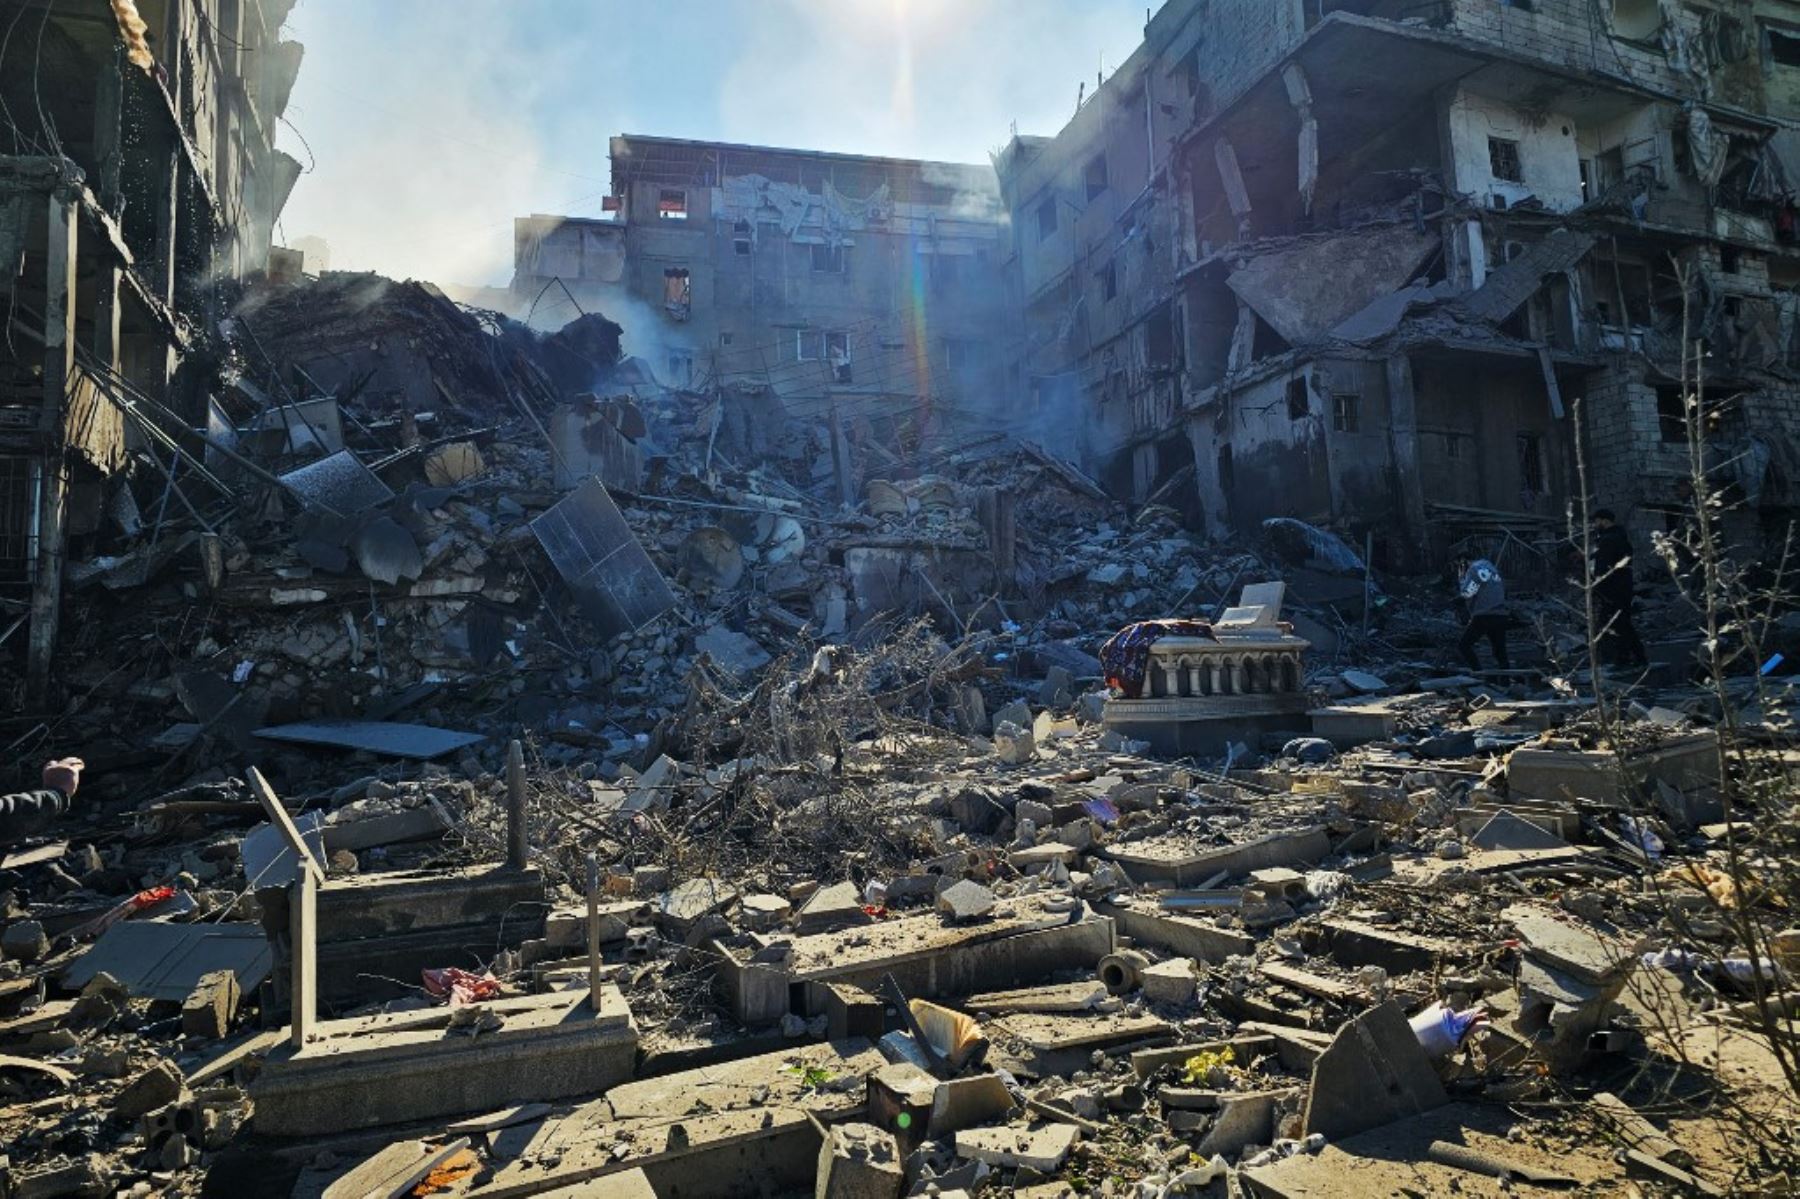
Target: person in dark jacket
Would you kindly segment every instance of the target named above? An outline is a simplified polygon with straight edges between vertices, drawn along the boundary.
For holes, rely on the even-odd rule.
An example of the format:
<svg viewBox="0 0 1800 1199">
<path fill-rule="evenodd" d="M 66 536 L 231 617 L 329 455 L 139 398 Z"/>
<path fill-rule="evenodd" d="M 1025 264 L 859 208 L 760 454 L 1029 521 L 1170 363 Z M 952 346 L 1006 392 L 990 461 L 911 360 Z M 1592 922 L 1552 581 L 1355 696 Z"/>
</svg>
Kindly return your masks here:
<svg viewBox="0 0 1800 1199">
<path fill-rule="evenodd" d="M 84 764 L 81 759 L 72 757 L 53 761 L 45 765 L 42 772 L 43 789 L 0 796 L 0 846 L 6 846 L 50 831 L 59 817 L 66 813 L 77 789 Z"/>
<path fill-rule="evenodd" d="M 1632 612 L 1635 584 L 1632 562 L 1632 550 L 1628 535 L 1608 509 L 1599 509 L 1592 515 L 1594 529 L 1591 544 L 1592 585 L 1600 655 L 1604 664 L 1630 668 L 1647 666 L 1647 652 L 1633 624 Z"/>
<path fill-rule="evenodd" d="M 1508 621 L 1504 580 L 1495 564 L 1485 558 L 1458 564 L 1463 567 L 1458 586 L 1458 593 L 1466 608 L 1468 619 L 1457 649 L 1471 671 L 1481 671 L 1481 666 L 1474 649 L 1480 640 L 1487 640 L 1498 670 L 1510 670 L 1507 642 Z"/>
</svg>

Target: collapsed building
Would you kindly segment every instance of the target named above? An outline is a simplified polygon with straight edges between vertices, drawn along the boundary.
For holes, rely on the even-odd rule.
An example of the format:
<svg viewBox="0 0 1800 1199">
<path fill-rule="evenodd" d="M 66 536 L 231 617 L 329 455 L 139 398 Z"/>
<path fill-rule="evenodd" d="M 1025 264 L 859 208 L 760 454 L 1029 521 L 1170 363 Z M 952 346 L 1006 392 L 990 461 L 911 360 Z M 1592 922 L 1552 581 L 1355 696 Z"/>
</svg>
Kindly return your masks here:
<svg viewBox="0 0 1800 1199">
<path fill-rule="evenodd" d="M 1478 8 L 1219 4 L 1169 4 L 1115 94 L 1105 85 L 1070 130 L 1125 130 L 1144 158 L 1085 156 L 1078 195 L 1032 211 L 1048 239 L 1122 236 L 1114 289 L 1042 258 L 1026 305 L 1006 224 L 974 169 L 626 137 L 613 146 L 620 222 L 522 221 L 518 311 L 554 333 L 453 301 L 432 285 L 234 257 L 174 293 L 186 348 L 148 379 L 66 348 L 94 394 L 28 393 L 58 418 L 113 421 L 123 454 L 100 525 L 69 540 L 52 693 L 3 715 L 16 786 L 43 757 L 79 752 L 89 774 L 47 827 L 0 828 L 0 1194 L 23 1199 L 166 1193 L 361 1196 L 1134 1194 L 1176 1199 L 1570 1188 L 1600 1195 L 1786 1193 L 1795 1174 L 1795 694 L 1800 622 L 1779 608 L 1721 655 L 1665 583 L 1644 618 L 1656 662 L 1636 681 L 1608 677 L 1569 616 L 1580 592 L 1520 589 L 1513 603 L 1546 637 L 1513 671 L 1445 673 L 1453 618 L 1319 524 L 1361 532 L 1403 566 L 1455 518 L 1507 529 L 1567 497 L 1570 425 L 1590 416 L 1598 373 L 1655 369 L 1669 298 L 1589 312 L 1594 258 L 1656 235 L 1593 201 L 1549 206 L 1530 153 L 1503 210 L 1420 167 L 1347 217 L 1358 130 L 1372 162 L 1413 159 L 1373 133 L 1404 118 L 1353 103 L 1359 85 L 1401 98 L 1457 67 L 1492 91 L 1508 74 L 1443 22 Z M 1391 447 L 1467 416 L 1471 456 L 1538 428 L 1548 483 L 1504 507 L 1513 477 L 1425 468 Z M 1016 142 L 1000 163 L 1008 206 L 1058 182 L 1058 140 Z M 1230 66 L 1238 98 L 1185 113 L 1176 99 Z M 960 387 L 946 329 L 984 343 Z M 1779 508 L 1773 448 L 1758 493 L 1737 511 Z M 124 19 L 101 28 L 129 55 L 145 30 Z M 794 357 L 734 365 L 739 339 Z M 1090 329 L 1112 390 L 1088 390 Z M 913 367 L 890 375 L 875 355 L 888 339 Z M 1748 116 L 1745 154 L 1780 139 Z M 1760 387 L 1784 376 L 1774 360 L 1739 372 Z M 1403 521 L 1402 482 L 1421 497 L 1423 524 Z M 996 411 L 1012 436 L 971 436 Z"/>
<path fill-rule="evenodd" d="M 291 0 L 116 1 L 111 5 L 8 4 L 0 13 L 0 139 L 0 306 L 7 314 L 7 352 L 0 360 L 0 627 L 29 639 L 29 679 L 40 692 L 48 678 L 58 630 L 67 545 L 91 536 L 121 499 L 117 478 L 129 468 L 172 470 L 173 460 L 100 393 L 128 387 L 157 406 L 165 438 L 205 422 L 200 363 L 205 321 L 223 314 L 222 291 L 231 280 L 266 269 L 275 220 L 300 172 L 300 163 L 274 148 L 275 128 L 300 65 L 301 46 L 279 36 Z"/>
<path fill-rule="evenodd" d="M 1011 337 L 1013 307 L 1000 261 L 1005 219 L 992 170 L 975 166 L 624 135 L 611 139 L 612 191 L 604 220 L 537 215 L 516 221 L 514 301 L 525 314 L 541 308 L 558 326 L 578 309 L 597 308 L 625 324 L 627 337 L 661 385 L 730 396 L 734 410 L 767 414 L 768 403 L 795 420 L 830 422 L 839 457 L 852 445 L 943 444 L 947 435 L 991 437 L 1008 427 L 1004 347 Z"/>
<path fill-rule="evenodd" d="M 1675 481 L 1687 474 L 1682 338 L 1703 347 L 1709 457 L 1737 488 L 1737 537 L 1752 547 L 1792 519 L 1795 497 L 1794 284 L 1792 125 L 1796 117 L 1793 12 L 1782 4 L 1451 0 L 1428 3 L 1173 0 L 1151 17 L 1144 42 L 1055 138 L 1016 137 L 997 159 L 1024 306 L 1025 409 L 1052 408 L 1083 434 L 1070 451 L 1120 494 L 1140 498 L 1192 466 L 1195 507 L 1215 535 L 1277 515 L 1315 520 L 1372 536 L 1380 562 L 1417 563 L 1466 533 L 1554 527 L 1573 493 L 1578 421 L 1595 498 L 1638 531 L 1660 530 L 1684 515 Z"/>
</svg>

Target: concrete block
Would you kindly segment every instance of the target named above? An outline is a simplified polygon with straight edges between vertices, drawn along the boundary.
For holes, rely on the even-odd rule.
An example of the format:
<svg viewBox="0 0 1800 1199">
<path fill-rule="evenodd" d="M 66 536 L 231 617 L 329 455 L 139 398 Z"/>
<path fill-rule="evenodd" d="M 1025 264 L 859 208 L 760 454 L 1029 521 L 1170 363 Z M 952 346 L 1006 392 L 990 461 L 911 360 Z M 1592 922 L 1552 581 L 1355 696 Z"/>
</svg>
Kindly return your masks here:
<svg viewBox="0 0 1800 1199">
<path fill-rule="evenodd" d="M 780 927 L 793 912 L 792 904 L 783 897 L 764 894 L 753 894 L 744 897 L 740 902 L 740 922 L 743 927 L 752 931 L 767 931 Z"/>
<path fill-rule="evenodd" d="M 904 1168 L 895 1138 L 884 1130 L 869 1124 L 854 1122 L 831 1127 L 821 1147 L 814 1193 L 816 1199 L 898 1199 L 904 1180 Z"/>
<path fill-rule="evenodd" d="M 1004 1169 L 1027 1167 L 1044 1174 L 1051 1174 L 1058 1170 L 1079 1138 L 1079 1130 L 1072 1125 L 1056 1123 L 1027 1128 L 983 1128 L 967 1130 L 956 1134 L 955 1145 L 957 1156 Z"/>
<path fill-rule="evenodd" d="M 115 1099 L 113 1109 L 115 1115 L 124 1120 L 133 1121 L 176 1100 L 184 1090 L 185 1080 L 182 1071 L 171 1061 L 161 1060 L 126 1084 Z"/>
<path fill-rule="evenodd" d="M 241 998 L 241 991 L 235 974 L 230 971 L 217 971 L 202 976 L 194 990 L 183 1003 L 181 1011 L 182 1032 L 187 1036 L 208 1039 L 221 1039 L 228 1034 Z"/>
<path fill-rule="evenodd" d="M 1304 1134 L 1320 1133 L 1332 1141 L 1429 1111 L 1450 1102 L 1440 1079 L 1398 1005 L 1389 1000 L 1346 1023 L 1315 1063 L 1303 1126 Z"/>
<path fill-rule="evenodd" d="M 826 981 L 807 983 L 807 1007 L 809 1011 L 822 1012 L 827 1018 L 827 1038 L 833 1041 L 861 1038 L 875 1041 L 885 1033 L 885 1004 L 873 994 L 853 984 Z"/>
<path fill-rule="evenodd" d="M 852 925 L 869 923 L 871 917 L 864 911 L 861 891 L 853 881 L 846 880 L 818 889 L 800 906 L 796 918 L 796 928 L 803 933 L 820 932 Z"/>
<path fill-rule="evenodd" d="M 43 926 L 39 921 L 27 919 L 15 921 L 7 926 L 0 934 L 0 956 L 9 961 L 34 962 L 49 954 L 50 944 Z"/>
<path fill-rule="evenodd" d="M 969 880 L 962 880 L 939 892 L 936 905 L 939 912 L 959 923 L 979 919 L 990 914 L 998 904 L 994 895 L 990 889 Z"/>
<path fill-rule="evenodd" d="M 1193 962 L 1186 958 L 1174 958 L 1153 965 L 1141 972 L 1140 984 L 1144 997 L 1151 1002 L 1181 1005 L 1193 1002 L 1197 992 L 1197 982 Z"/>
</svg>

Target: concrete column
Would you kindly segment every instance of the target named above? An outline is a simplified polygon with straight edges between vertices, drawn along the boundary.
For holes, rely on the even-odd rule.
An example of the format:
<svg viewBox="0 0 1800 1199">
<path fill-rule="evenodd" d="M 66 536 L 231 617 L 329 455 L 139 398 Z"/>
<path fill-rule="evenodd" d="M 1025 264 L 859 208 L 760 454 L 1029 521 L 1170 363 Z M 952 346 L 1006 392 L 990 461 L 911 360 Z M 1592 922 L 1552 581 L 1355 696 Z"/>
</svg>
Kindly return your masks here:
<svg viewBox="0 0 1800 1199">
<path fill-rule="evenodd" d="M 1237 223 L 1238 234 L 1242 239 L 1251 236 L 1251 221 L 1252 209 L 1234 148 L 1229 141 L 1221 138 L 1214 142 L 1213 150 L 1223 189 L 1229 206 Z"/>
<path fill-rule="evenodd" d="M 41 445 L 37 561 L 30 603 L 30 629 L 27 647 L 27 691 L 36 702 L 46 699 L 59 623 L 62 574 L 65 551 L 68 468 L 63 440 L 67 385 L 74 366 L 76 270 L 78 246 L 78 215 L 74 196 L 59 188 L 48 197 L 43 383 L 38 429 Z"/>
<path fill-rule="evenodd" d="M 1231 693 L 1235 695 L 1245 694 L 1245 677 L 1244 662 L 1240 656 L 1234 654 L 1229 657 L 1228 665 Z"/>
<path fill-rule="evenodd" d="M 1161 665 L 1164 676 L 1165 695 L 1172 697 L 1180 696 L 1179 666 L 1176 659 L 1166 659 Z"/>
<path fill-rule="evenodd" d="M 290 892 L 291 992 L 290 1044 L 296 1050 L 304 1048 L 314 1037 L 317 1021 L 317 900 L 319 881 L 314 871 L 304 862 L 298 872 L 298 879 Z"/>
<path fill-rule="evenodd" d="M 1187 663 L 1187 670 L 1189 694 L 1198 697 L 1204 694 L 1202 682 L 1202 670 L 1199 659 L 1190 659 Z"/>
<path fill-rule="evenodd" d="M 115 43 L 110 61 L 102 65 L 96 85 L 96 105 L 94 131 L 94 158 L 98 165 L 98 176 L 96 180 L 97 197 L 102 207 L 115 218 L 121 212 L 122 170 L 123 46 Z"/>
<path fill-rule="evenodd" d="M 523 870 L 527 867 L 527 841 L 526 814 L 527 794 L 525 768 L 521 742 L 515 739 L 508 743 L 506 762 L 506 781 L 508 797 L 508 865 L 510 869 Z"/>
<path fill-rule="evenodd" d="M 1223 693 L 1223 682 L 1222 659 L 1215 656 L 1208 663 L 1210 682 L 1208 693 L 1212 695 L 1218 695 Z"/>
<path fill-rule="evenodd" d="M 1403 354 L 1391 357 L 1385 362 L 1389 402 L 1389 430 L 1390 452 L 1403 520 L 1408 538 L 1416 546 L 1422 545 L 1425 533 L 1424 502 L 1420 472 L 1417 408 L 1410 359 Z"/>
</svg>

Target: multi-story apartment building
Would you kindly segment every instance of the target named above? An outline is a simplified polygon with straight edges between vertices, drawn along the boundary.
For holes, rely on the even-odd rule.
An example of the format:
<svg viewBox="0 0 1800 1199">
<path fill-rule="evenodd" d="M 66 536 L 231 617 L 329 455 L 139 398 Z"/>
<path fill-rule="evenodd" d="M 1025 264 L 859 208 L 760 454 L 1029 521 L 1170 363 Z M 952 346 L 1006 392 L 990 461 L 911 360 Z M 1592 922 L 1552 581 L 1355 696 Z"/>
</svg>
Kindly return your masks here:
<svg viewBox="0 0 1800 1199">
<path fill-rule="evenodd" d="M 101 391 L 127 385 L 168 410 L 172 437 L 199 422 L 198 391 L 184 380 L 183 361 L 198 328 L 217 314 L 220 283 L 265 268 L 273 226 L 301 167 L 274 147 L 276 125 L 298 70 L 302 47 L 279 36 L 291 0 L 5 0 L 0 5 L 0 278 L 0 309 L 9 324 L 0 357 L 0 630 L 25 617 L 28 678 L 42 686 L 56 639 L 65 544 L 98 524 L 106 480 L 125 465 L 128 444 L 125 416 Z"/>
<path fill-rule="evenodd" d="M 1077 451 L 1119 491 L 1140 496 L 1193 462 L 1193 500 L 1215 532 L 1282 514 L 1369 530 L 1392 561 L 1414 561 L 1471 526 L 1555 520 L 1572 491 L 1578 413 L 1594 497 L 1642 530 L 1672 519 L 1687 448 L 1680 387 L 1683 322 L 1705 355 L 1709 451 L 1743 502 L 1735 511 L 1743 537 L 1785 522 L 1800 499 L 1800 392 L 1792 366 L 1799 263 L 1790 157 L 1800 86 L 1800 4 L 1724 0 L 1171 0 L 1150 20 L 1143 45 L 1054 139 L 1016 138 L 997 163 L 1012 219 L 1012 265 L 1024 296 L 1027 325 L 1014 357 L 1031 386 L 1023 403 L 1083 417 Z"/>
<path fill-rule="evenodd" d="M 1004 348 L 1015 311 L 1000 262 L 1005 215 L 992 168 L 626 135 L 611 140 L 612 193 L 608 220 L 534 216 L 517 221 L 514 295 L 521 309 L 573 300 L 624 325 L 626 351 L 644 360 L 665 386 L 698 390 L 756 388 L 774 392 L 792 417 L 899 423 L 913 430 L 998 426 L 1007 419 Z"/>
</svg>

